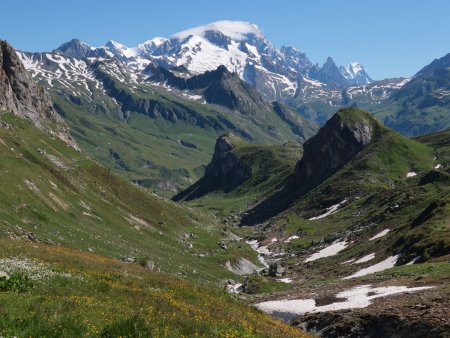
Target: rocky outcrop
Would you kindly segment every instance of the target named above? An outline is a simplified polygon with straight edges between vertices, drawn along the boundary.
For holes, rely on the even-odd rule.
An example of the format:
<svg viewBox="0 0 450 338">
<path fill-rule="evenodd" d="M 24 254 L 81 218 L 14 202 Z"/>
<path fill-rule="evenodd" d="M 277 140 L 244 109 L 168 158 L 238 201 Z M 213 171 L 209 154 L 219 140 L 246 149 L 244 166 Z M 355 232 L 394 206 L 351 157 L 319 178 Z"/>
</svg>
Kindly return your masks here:
<svg viewBox="0 0 450 338">
<path fill-rule="evenodd" d="M 214 191 L 220 190 L 228 192 L 252 176 L 252 169 L 248 166 L 242 163 L 240 159 L 233 151 L 239 139 L 232 134 L 228 134 L 222 136 L 217 139 L 212 160 L 206 167 L 204 176 L 196 183 L 180 193 L 173 198 L 174 201 L 189 200 L 197 198 Z"/>
<path fill-rule="evenodd" d="M 304 144 L 304 153 L 302 158 L 297 165 L 295 175 L 295 180 L 297 184 L 315 185 L 321 182 L 333 174 L 348 162 L 359 152 L 371 142 L 377 123 L 368 113 L 355 109 L 350 108 L 341 110 L 337 113 L 320 129 L 318 133 Z"/>
<path fill-rule="evenodd" d="M 216 178 L 221 181 L 221 184 L 225 190 L 228 190 L 245 180 L 251 176 L 251 169 L 239 163 L 239 159 L 232 151 L 235 147 L 234 141 L 235 137 L 229 134 L 228 135 L 224 135 L 218 138 L 216 142 L 215 149 L 212 160 L 205 169 L 205 176 L 211 176 Z"/>
<path fill-rule="evenodd" d="M 68 128 L 62 119 L 54 109 L 49 96 L 42 87 L 36 84 L 18 57 L 15 50 L 9 44 L 4 41 L 0 41 L 0 112 L 9 112 L 20 117 L 30 120 L 34 125 L 43 130 L 57 136 L 73 147 L 77 148 L 76 143 L 70 135 Z"/>
</svg>

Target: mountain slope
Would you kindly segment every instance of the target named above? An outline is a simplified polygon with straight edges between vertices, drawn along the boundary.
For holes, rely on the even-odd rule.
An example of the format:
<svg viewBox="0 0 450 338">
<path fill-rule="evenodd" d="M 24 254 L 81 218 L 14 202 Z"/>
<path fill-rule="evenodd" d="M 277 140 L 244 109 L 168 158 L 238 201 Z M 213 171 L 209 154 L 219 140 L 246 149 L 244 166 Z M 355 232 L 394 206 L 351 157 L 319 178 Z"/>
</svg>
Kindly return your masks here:
<svg viewBox="0 0 450 338">
<path fill-rule="evenodd" d="M 336 110 L 342 107 L 355 107 L 366 110 L 370 112 L 375 112 L 381 104 L 409 81 L 409 79 L 401 78 L 396 78 L 379 81 L 374 81 L 368 84 L 353 86 L 349 86 L 343 89 L 334 85 L 330 85 L 317 81 L 313 81 L 307 78 L 301 78 L 299 81 L 299 89 L 294 96 L 286 101 L 286 104 L 298 111 L 301 116 L 310 121 L 314 121 L 321 126 L 334 114 Z"/>
<path fill-rule="evenodd" d="M 450 177 L 446 155 L 448 151 L 447 132 L 430 135 L 418 139 L 427 145 L 406 138 L 381 125 L 369 114 L 356 109 L 342 109 L 318 133 L 305 144 L 302 159 L 286 173 L 282 173 L 281 188 L 269 191 L 262 202 L 243 210 L 237 210 L 224 220 L 253 226 L 253 234 L 245 238 L 259 254 L 259 258 L 266 266 L 257 277 L 247 279 L 243 287 L 243 293 L 256 294 L 252 302 L 264 311 L 302 327 L 330 337 L 354 330 L 372 335 L 382 332 L 397 332 L 400 320 L 404 334 L 418 337 L 429 331 L 438 336 L 443 336 L 448 326 L 441 324 L 448 313 L 450 271 L 447 267 L 450 253 L 449 230 L 450 212 L 449 187 Z M 225 214 L 230 212 L 229 204 L 240 205 L 233 200 L 252 178 L 247 178 L 232 189 L 230 193 L 210 193 L 188 203 L 212 209 L 220 209 Z M 419 287 L 417 294 L 409 293 L 394 297 L 385 296 L 372 305 L 370 301 L 361 309 L 351 304 L 352 294 L 363 288 L 374 288 L 373 293 L 359 294 L 358 299 L 399 286 Z M 417 313 L 410 306 L 419 302 L 434 312 L 432 316 L 422 315 L 420 331 L 414 318 Z M 289 283 L 289 289 L 267 295 L 263 288 L 272 281 Z M 277 171 L 276 162 L 269 162 L 269 170 L 266 175 Z M 222 182 L 228 177 L 219 172 L 214 182 Z M 384 323 L 381 330 L 375 323 L 379 320 Z M 258 182 L 253 181 L 252 189 L 258 190 Z M 323 161 L 315 161 L 318 153 Z"/>
<path fill-rule="evenodd" d="M 120 260 L 129 257 L 135 259 L 144 258 L 151 259 L 157 267 L 163 271 L 177 273 L 185 272 L 191 278 L 214 279 L 219 278 L 221 269 L 227 276 L 228 272 L 222 267 L 228 256 L 222 256 L 225 252 L 212 253 L 207 260 L 216 261 L 217 266 L 213 269 L 197 255 L 202 252 L 214 251 L 217 247 L 216 240 L 221 237 L 220 230 L 214 226 L 214 220 L 174 204 L 166 200 L 132 185 L 74 150 L 68 148 L 58 140 L 54 140 L 41 133 L 30 124 L 6 113 L 2 117 L 2 123 L 9 127 L 0 129 L 2 164 L 2 185 L 0 217 L 0 233 L 7 238 L 29 238 L 37 242 L 52 243 L 110 256 Z M 189 264 L 198 266 L 195 273 L 185 270 Z M 194 234 L 188 239 L 184 239 L 185 233 Z"/>
<path fill-rule="evenodd" d="M 407 139 L 384 127 L 380 124 L 369 114 L 356 109 L 342 109 L 322 127 L 320 131 L 306 143 L 304 155 L 298 164 L 296 172 L 293 178 L 296 184 L 287 186 L 285 190 L 257 206 L 244 218 L 244 222 L 260 222 L 288 207 L 296 200 L 331 176 L 337 173 L 344 180 L 335 186 L 331 185 L 326 188 L 341 194 L 356 189 L 361 192 L 387 188 L 399 181 L 403 181 L 409 171 L 432 169 L 432 150 L 412 140 Z M 318 157 L 318 153 L 322 153 L 322 157 Z M 273 206 L 268 209 L 267 205 Z"/>
<path fill-rule="evenodd" d="M 378 107 L 374 111 L 376 116 L 388 126 L 397 130 L 403 134 L 411 136 L 428 133 L 445 129 L 450 128 L 450 54 L 432 62 L 421 70 L 404 86 L 392 95 Z"/>
<path fill-rule="evenodd" d="M 203 171 L 203 165 L 211 155 L 215 140 L 222 133 L 231 131 L 254 143 L 261 144 L 281 143 L 290 140 L 304 141 L 314 133 L 315 126 L 304 121 L 291 110 L 275 110 L 272 105 L 264 102 L 260 95 L 234 75 L 222 69 L 191 79 L 202 83 L 202 88 L 188 92 L 167 85 L 159 80 L 152 82 L 146 81 L 148 75 L 137 76 L 120 61 L 115 59 L 98 60 L 90 58 L 79 60 L 58 54 L 42 53 L 18 53 L 36 80 L 50 91 L 56 108 L 71 127 L 74 135 L 82 149 L 105 165 L 131 180 L 168 196 L 197 180 Z M 167 70 L 163 75 L 167 78 L 182 80 Z M 218 101 L 213 98 L 221 98 L 225 92 L 227 100 Z M 206 99 L 210 100 L 214 105 L 206 104 Z M 155 77 L 157 68 L 153 68 Z"/>
<path fill-rule="evenodd" d="M 62 141 L 47 136 L 26 121 L 6 113 L 1 116 L 0 140 L 1 168 L 3 174 L 0 178 L 0 240 L 2 249 L 0 255 L 0 299 L 7 312 L 0 321 L 1 335 L 59 336 L 64 335 L 135 335 L 168 331 L 189 335 L 199 334 L 212 335 L 216 332 L 237 332 L 244 335 L 251 331 L 270 336 L 288 335 L 295 336 L 302 334 L 233 300 L 213 288 L 223 278 L 233 278 L 234 274 L 225 269 L 225 263 L 236 255 L 251 258 L 252 254 L 248 249 L 238 249 L 231 241 L 227 250 L 217 249 L 217 241 L 223 237 L 214 220 L 199 213 L 182 207 L 135 187 L 66 145 Z M 179 319 L 180 310 L 186 315 L 186 319 Z M 60 308 L 61 301 L 71 306 Z M 42 316 L 48 312 L 55 313 L 51 316 Z"/>
</svg>

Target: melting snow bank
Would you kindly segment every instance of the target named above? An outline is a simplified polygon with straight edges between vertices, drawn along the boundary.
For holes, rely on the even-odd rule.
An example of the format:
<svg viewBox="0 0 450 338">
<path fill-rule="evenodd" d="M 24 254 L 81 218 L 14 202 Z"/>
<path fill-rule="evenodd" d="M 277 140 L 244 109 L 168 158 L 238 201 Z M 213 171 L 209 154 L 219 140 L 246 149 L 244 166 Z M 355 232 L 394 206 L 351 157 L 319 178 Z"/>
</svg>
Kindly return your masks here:
<svg viewBox="0 0 450 338">
<path fill-rule="evenodd" d="M 382 271 L 394 267 L 400 256 L 399 253 L 398 255 L 392 256 L 383 261 L 376 264 L 360 270 L 354 274 L 343 278 L 344 279 L 348 279 L 355 278 Z"/>
<path fill-rule="evenodd" d="M 309 312 L 323 312 L 347 309 L 360 308 L 364 308 L 370 305 L 372 300 L 378 298 L 408 292 L 414 292 L 432 288 L 432 286 L 419 287 L 393 286 L 373 288 L 371 285 L 361 285 L 334 295 L 336 299 L 346 299 L 343 301 L 338 301 L 327 305 L 317 306 L 314 299 L 298 299 L 290 300 L 268 301 L 256 304 L 254 305 L 262 311 L 287 321 Z"/>
<path fill-rule="evenodd" d="M 416 172 L 408 172 L 406 175 L 407 178 L 410 178 L 418 175 L 417 174 Z"/>
<path fill-rule="evenodd" d="M 277 279 L 278 282 L 289 283 L 287 284 L 292 283 L 292 279 L 290 278 L 280 278 L 282 279 Z"/>
<path fill-rule="evenodd" d="M 327 208 L 327 211 L 323 214 L 308 219 L 311 220 L 316 220 L 324 218 L 336 212 L 342 204 L 344 204 L 347 200 L 348 199 L 344 199 L 344 200 L 337 204 L 331 206 Z"/>
<path fill-rule="evenodd" d="M 284 242 L 284 243 L 288 243 L 292 240 L 299 239 L 300 237 L 296 235 L 295 235 L 288 237 Z"/>
<path fill-rule="evenodd" d="M 332 244 L 313 254 L 304 261 L 307 262 L 314 261 L 321 258 L 337 255 L 336 254 L 344 249 L 349 245 L 346 241 L 341 241 L 339 242 L 335 242 Z"/>
<path fill-rule="evenodd" d="M 258 258 L 258 259 L 263 266 L 267 268 L 269 267 L 269 265 L 265 260 L 263 256 L 264 255 L 270 255 L 270 251 L 268 250 L 266 246 L 259 246 L 259 242 L 256 240 L 255 240 L 246 241 L 246 243 L 250 245 L 252 249 L 259 253 Z"/>
<path fill-rule="evenodd" d="M 372 241 L 379 238 L 384 236 L 390 232 L 390 229 L 386 229 L 382 231 L 370 238 L 369 241 Z"/>
<path fill-rule="evenodd" d="M 371 260 L 375 258 L 375 253 L 370 253 L 372 254 L 369 254 L 352 263 L 353 264 L 358 264 L 366 262 Z"/>
</svg>

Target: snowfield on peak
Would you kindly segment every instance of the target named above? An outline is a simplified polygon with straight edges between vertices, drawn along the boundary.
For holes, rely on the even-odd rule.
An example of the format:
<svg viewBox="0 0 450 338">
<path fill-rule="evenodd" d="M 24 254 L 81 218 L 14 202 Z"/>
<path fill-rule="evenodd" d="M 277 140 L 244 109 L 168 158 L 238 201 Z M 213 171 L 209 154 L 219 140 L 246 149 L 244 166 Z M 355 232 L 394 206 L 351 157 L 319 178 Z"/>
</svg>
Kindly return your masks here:
<svg viewBox="0 0 450 338">
<path fill-rule="evenodd" d="M 138 56 L 138 51 L 137 47 L 131 48 L 119 43 L 112 40 L 110 40 L 105 46 L 111 49 L 117 53 L 122 53 L 125 57 L 129 58 Z"/>
<path fill-rule="evenodd" d="M 343 66 L 343 69 L 346 71 L 342 74 L 347 78 L 351 78 L 355 77 L 358 73 L 364 70 L 364 69 L 361 64 L 355 62 L 348 65 Z"/>
<path fill-rule="evenodd" d="M 192 28 L 173 34 L 172 38 L 181 40 L 191 35 L 195 35 L 205 37 L 205 33 L 208 31 L 219 31 L 232 39 L 238 41 L 245 39 L 247 35 L 252 34 L 258 35 L 262 35 L 262 34 L 258 27 L 254 24 L 248 22 L 240 21 L 223 20 L 200 26 Z"/>
</svg>

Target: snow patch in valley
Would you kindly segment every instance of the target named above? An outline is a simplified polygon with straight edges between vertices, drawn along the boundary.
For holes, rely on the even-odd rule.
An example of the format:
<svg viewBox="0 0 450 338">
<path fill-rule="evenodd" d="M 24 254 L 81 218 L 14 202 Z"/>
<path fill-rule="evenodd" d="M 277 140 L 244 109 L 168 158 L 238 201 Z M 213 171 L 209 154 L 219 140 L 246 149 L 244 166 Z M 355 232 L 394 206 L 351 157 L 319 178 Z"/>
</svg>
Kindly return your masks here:
<svg viewBox="0 0 450 338">
<path fill-rule="evenodd" d="M 360 264 L 371 260 L 375 258 L 375 253 L 370 253 L 372 254 L 369 254 L 352 263 L 353 264 Z"/>
<path fill-rule="evenodd" d="M 250 245 L 252 249 L 259 253 L 258 258 L 258 259 L 263 266 L 267 268 L 269 267 L 269 265 L 266 261 L 264 257 L 264 256 L 268 256 L 271 254 L 269 250 L 266 246 L 259 246 L 260 243 L 256 240 L 255 240 L 246 241 L 246 243 Z"/>
<path fill-rule="evenodd" d="M 280 278 L 282 279 L 277 279 L 278 282 L 288 283 L 288 284 L 292 283 L 292 279 L 290 278 Z"/>
<path fill-rule="evenodd" d="M 390 229 L 386 229 L 382 231 L 370 238 L 369 241 L 372 241 L 376 239 L 380 238 L 384 236 L 390 232 Z"/>
<path fill-rule="evenodd" d="M 288 243 L 293 240 L 301 238 L 299 236 L 295 235 L 288 237 L 284 242 L 284 243 Z"/>
<path fill-rule="evenodd" d="M 392 256 L 378 263 L 368 267 L 360 270 L 354 274 L 343 278 L 344 280 L 349 279 L 356 278 L 367 275 L 386 270 L 394 267 L 398 260 L 400 256 L 399 253 L 398 255 Z"/>
<path fill-rule="evenodd" d="M 313 254 L 305 260 L 305 262 L 309 262 L 317 260 L 321 258 L 333 256 L 345 249 L 348 245 L 349 244 L 345 241 L 337 241 L 339 242 L 335 242 L 332 244 Z"/>
<path fill-rule="evenodd" d="M 346 300 L 317 307 L 314 299 L 298 299 L 286 300 L 266 301 L 254 305 L 262 311 L 285 320 L 293 319 L 294 317 L 308 313 L 314 313 L 368 307 L 374 299 L 409 292 L 415 292 L 434 288 L 431 286 L 415 287 L 399 286 L 373 287 L 370 285 L 357 286 L 351 289 L 340 292 L 334 296 Z"/>
<path fill-rule="evenodd" d="M 339 207 L 347 201 L 347 199 L 344 199 L 344 200 L 339 203 L 338 203 L 327 208 L 327 211 L 323 214 L 308 219 L 311 220 L 316 220 L 324 218 L 338 211 Z"/>
<path fill-rule="evenodd" d="M 183 96 L 192 100 L 197 101 L 204 99 L 202 95 L 191 95 L 187 93 L 182 93 Z"/>
<path fill-rule="evenodd" d="M 341 265 L 349 264 L 355 261 L 355 259 L 353 258 L 351 259 L 350 259 L 341 263 Z"/>
<path fill-rule="evenodd" d="M 406 175 L 407 178 L 410 178 L 418 175 L 417 174 L 416 172 L 408 172 Z"/>
<path fill-rule="evenodd" d="M 404 265 L 412 265 L 422 257 L 420 256 L 415 257 L 414 259 Z"/>
</svg>

